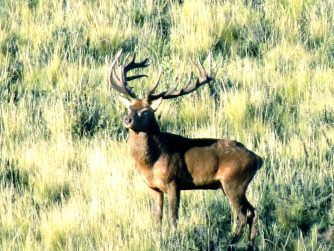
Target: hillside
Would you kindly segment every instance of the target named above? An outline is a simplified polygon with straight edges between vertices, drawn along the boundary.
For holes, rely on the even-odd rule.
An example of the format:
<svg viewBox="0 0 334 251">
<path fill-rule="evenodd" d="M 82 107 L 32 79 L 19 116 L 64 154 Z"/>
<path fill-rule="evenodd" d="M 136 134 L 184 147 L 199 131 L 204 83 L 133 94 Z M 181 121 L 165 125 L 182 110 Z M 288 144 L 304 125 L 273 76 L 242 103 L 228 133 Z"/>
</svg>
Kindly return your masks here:
<svg viewBox="0 0 334 251">
<path fill-rule="evenodd" d="M 144 95 L 146 90 L 157 79 L 159 64 L 164 69 L 159 90 L 173 87 L 177 75 L 179 88 L 185 84 L 192 69 L 191 60 L 200 60 L 206 68 L 219 68 L 216 78 L 212 83 L 185 97 L 164 102 L 157 113 L 162 130 L 190 137 L 207 137 L 236 139 L 264 158 L 264 165 L 254 178 L 248 190 L 248 198 L 258 209 L 260 216 L 256 244 L 260 250 L 334 250 L 334 156 L 334 2 L 330 0 L 280 0 L 276 1 L 240 0 L 213 1 L 187 0 L 181 1 L 165 0 L 93 1 L 0 0 L 0 250 L 224 250 L 229 243 L 232 218 L 229 204 L 222 191 L 187 191 L 182 194 L 178 232 L 170 232 L 165 216 L 161 234 L 157 231 L 152 218 L 150 193 L 135 170 L 127 148 L 127 131 L 123 128 L 122 121 L 125 111 L 118 101 L 116 92 L 108 88 L 107 81 L 109 64 L 120 47 L 126 52 L 136 52 L 139 60 L 149 56 L 151 65 L 143 71 L 150 77 L 131 83 L 137 93 Z M 245 248 L 246 234 L 238 246 Z"/>
</svg>

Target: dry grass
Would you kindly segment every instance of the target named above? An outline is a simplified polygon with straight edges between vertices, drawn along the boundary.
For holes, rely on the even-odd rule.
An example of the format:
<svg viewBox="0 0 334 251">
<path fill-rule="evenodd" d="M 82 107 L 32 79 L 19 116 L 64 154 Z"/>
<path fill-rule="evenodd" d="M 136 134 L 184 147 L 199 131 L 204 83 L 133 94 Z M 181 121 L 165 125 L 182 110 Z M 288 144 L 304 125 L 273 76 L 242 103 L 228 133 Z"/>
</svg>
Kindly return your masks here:
<svg viewBox="0 0 334 251">
<path fill-rule="evenodd" d="M 265 165 L 251 184 L 248 195 L 260 212 L 259 234 L 256 241 L 260 250 L 333 250 L 334 207 L 333 192 L 334 176 L 333 159 L 334 126 L 334 45 L 334 6 L 332 1 L 302 0 L 260 1 L 211 1 L 185 0 L 183 4 L 173 1 L 134 0 L 130 1 L 83 1 L 5 0 L 0 2 L 0 221 L 0 250 L 225 250 L 230 238 L 231 215 L 228 203 L 221 192 L 204 191 L 184 192 L 181 202 L 181 217 L 179 229 L 174 233 L 169 231 L 166 220 L 161 233 L 154 226 L 151 216 L 151 203 L 149 191 L 134 170 L 126 145 L 126 131 L 122 126 L 123 108 L 117 103 L 116 94 L 109 91 L 106 84 L 107 66 L 106 62 L 120 47 L 127 51 L 137 51 L 139 58 L 151 55 L 152 66 L 147 68 L 149 79 L 135 84 L 135 90 L 140 93 L 157 77 L 157 68 L 160 63 L 164 69 L 161 89 L 172 85 L 175 75 L 180 74 L 184 80 L 190 69 L 188 57 L 200 58 L 207 67 L 206 54 L 211 51 L 214 65 L 223 64 L 211 89 L 204 87 L 196 93 L 176 101 L 165 101 L 158 113 L 163 129 L 191 137 L 224 137 L 237 139 L 265 158 Z M 246 246 L 243 240 L 239 247 Z"/>
</svg>

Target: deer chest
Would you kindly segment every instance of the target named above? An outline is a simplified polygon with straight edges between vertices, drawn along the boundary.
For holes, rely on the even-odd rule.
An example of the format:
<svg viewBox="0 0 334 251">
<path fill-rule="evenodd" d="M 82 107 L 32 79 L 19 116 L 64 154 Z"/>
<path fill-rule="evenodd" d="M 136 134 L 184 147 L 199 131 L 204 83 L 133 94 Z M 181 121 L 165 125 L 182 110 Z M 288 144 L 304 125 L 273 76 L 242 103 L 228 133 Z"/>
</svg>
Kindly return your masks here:
<svg viewBox="0 0 334 251">
<path fill-rule="evenodd" d="M 136 169 L 148 187 L 152 188 L 153 189 L 157 189 L 162 191 L 165 192 L 167 191 L 168 177 L 168 176 L 165 171 L 160 168 L 155 167 L 151 168 L 149 168 L 136 164 Z"/>
</svg>

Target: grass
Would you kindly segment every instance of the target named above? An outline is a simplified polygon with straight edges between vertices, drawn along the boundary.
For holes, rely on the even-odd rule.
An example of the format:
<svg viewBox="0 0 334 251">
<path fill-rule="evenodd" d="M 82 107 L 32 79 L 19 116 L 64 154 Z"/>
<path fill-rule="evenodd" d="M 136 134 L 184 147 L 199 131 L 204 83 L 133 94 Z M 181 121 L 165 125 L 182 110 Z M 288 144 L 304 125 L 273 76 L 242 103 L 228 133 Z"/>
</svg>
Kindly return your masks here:
<svg viewBox="0 0 334 251">
<path fill-rule="evenodd" d="M 182 194 L 179 229 L 175 232 L 170 231 L 165 217 L 161 233 L 157 230 L 151 216 L 151 199 L 148 189 L 136 173 L 126 145 L 127 132 L 122 126 L 122 117 L 125 112 L 117 100 L 117 93 L 108 90 L 107 81 L 108 62 L 118 49 L 131 52 L 136 51 L 139 58 L 150 56 L 151 67 L 147 68 L 148 80 L 138 81 L 134 84 L 135 91 L 141 94 L 157 77 L 158 65 L 162 65 L 164 72 L 160 90 L 173 86 L 176 75 L 180 75 L 180 87 L 191 69 L 190 58 L 198 58 L 208 67 L 207 53 L 212 52 L 212 66 L 222 64 L 214 83 L 186 97 L 164 102 L 157 115 L 164 130 L 192 137 L 219 137 L 236 139 L 265 158 L 265 163 L 250 185 L 248 196 L 260 213 L 259 232 L 256 243 L 260 250 L 329 250 L 334 248 L 334 160 L 333 153 L 334 131 L 334 24 L 334 6 L 332 1 L 307 0 L 253 1 L 202 1 L 196 0 L 174 1 L 133 0 L 129 1 L 89 1 L 1 0 L 0 6 L 0 250 L 223 250 L 229 243 L 232 218 L 227 199 L 218 191 L 187 191 Z M 238 247 L 242 250 L 246 244 L 245 235 Z"/>
</svg>

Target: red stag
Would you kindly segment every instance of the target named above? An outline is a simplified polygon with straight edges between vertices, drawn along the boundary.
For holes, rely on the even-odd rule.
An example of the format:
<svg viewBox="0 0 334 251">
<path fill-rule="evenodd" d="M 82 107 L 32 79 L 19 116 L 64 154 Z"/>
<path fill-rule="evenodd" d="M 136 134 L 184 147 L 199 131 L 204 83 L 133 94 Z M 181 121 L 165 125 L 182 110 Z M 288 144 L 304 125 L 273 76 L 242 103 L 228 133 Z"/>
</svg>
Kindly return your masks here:
<svg viewBox="0 0 334 251">
<path fill-rule="evenodd" d="M 135 55 L 127 65 L 129 53 L 126 57 L 124 64 L 120 64 L 119 69 L 115 69 L 123 52 L 119 51 L 111 65 L 109 80 L 110 87 L 121 93 L 130 97 L 130 99 L 119 96 L 120 101 L 128 110 L 128 114 L 124 120 L 124 126 L 129 129 L 129 138 L 130 152 L 135 162 L 136 169 L 141 175 L 152 192 L 154 200 L 154 215 L 157 223 L 161 224 L 163 212 L 163 194 L 167 193 L 168 199 L 169 223 L 176 228 L 181 190 L 204 189 L 218 189 L 222 188 L 228 199 L 238 220 L 237 227 L 230 245 L 236 244 L 246 223 L 249 227 L 248 243 L 252 247 L 256 233 L 255 223 L 257 222 L 257 214 L 255 209 L 246 198 L 246 189 L 257 171 L 262 165 L 262 158 L 246 148 L 243 144 L 236 141 L 224 139 L 192 139 L 161 131 L 154 114 L 163 99 L 169 99 L 178 97 L 188 94 L 214 79 L 205 70 L 201 64 L 194 64 L 199 76 L 194 80 L 191 75 L 188 84 L 180 90 L 172 89 L 158 93 L 154 93 L 160 79 L 161 70 L 157 81 L 149 91 L 145 99 L 139 98 L 128 85 L 128 81 L 147 76 L 143 75 L 126 76 L 129 71 L 138 68 L 148 67 L 148 58 L 140 62 L 135 62 Z"/>
</svg>

